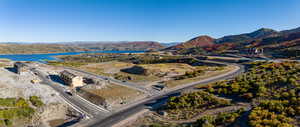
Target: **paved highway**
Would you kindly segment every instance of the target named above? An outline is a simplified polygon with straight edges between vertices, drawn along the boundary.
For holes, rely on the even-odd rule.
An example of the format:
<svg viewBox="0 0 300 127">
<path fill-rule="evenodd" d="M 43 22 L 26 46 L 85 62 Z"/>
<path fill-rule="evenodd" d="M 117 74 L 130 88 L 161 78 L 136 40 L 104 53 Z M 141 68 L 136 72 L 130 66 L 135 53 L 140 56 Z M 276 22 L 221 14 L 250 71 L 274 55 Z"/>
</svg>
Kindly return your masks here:
<svg viewBox="0 0 300 127">
<path fill-rule="evenodd" d="M 138 112 L 144 109 L 151 108 L 151 106 L 157 106 L 163 104 L 168 98 L 173 96 L 180 95 L 181 92 L 186 89 L 190 89 L 199 84 L 207 84 L 209 83 L 227 79 L 234 77 L 243 72 L 244 72 L 244 68 L 242 65 L 238 65 L 236 64 L 238 67 L 238 69 L 232 71 L 225 74 L 209 78 L 199 81 L 191 83 L 186 84 L 179 88 L 173 89 L 167 92 L 161 93 L 157 95 L 147 98 L 146 99 L 135 104 L 128 108 L 115 113 L 105 118 L 103 117 L 99 117 L 101 118 L 95 117 L 95 119 L 88 120 L 86 123 L 82 122 L 79 126 L 96 127 L 110 127 L 124 119 L 125 119 Z"/>
</svg>

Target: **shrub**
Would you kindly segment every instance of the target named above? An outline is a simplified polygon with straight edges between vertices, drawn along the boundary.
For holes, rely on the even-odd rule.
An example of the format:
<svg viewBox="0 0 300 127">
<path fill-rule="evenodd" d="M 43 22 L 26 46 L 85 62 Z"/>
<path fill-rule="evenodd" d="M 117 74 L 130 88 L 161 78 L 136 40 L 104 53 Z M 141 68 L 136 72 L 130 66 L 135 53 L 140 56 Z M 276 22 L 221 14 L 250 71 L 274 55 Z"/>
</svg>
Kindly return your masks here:
<svg viewBox="0 0 300 127">
<path fill-rule="evenodd" d="M 0 98 L 0 106 L 11 107 L 15 106 L 16 100 L 16 98 Z"/>
<path fill-rule="evenodd" d="M 25 108 L 21 108 L 17 109 L 17 116 L 20 117 L 26 117 L 24 118 L 28 117 L 31 117 L 32 113 L 33 115 L 35 111 L 33 108 L 29 107 L 23 107 Z"/>
<path fill-rule="evenodd" d="M 4 98 L 6 99 L 0 98 L 0 106 L 4 107 L 0 109 L 0 126 L 4 125 L 7 126 L 11 126 L 13 125 L 13 121 L 11 120 L 20 119 L 24 119 L 31 118 L 35 111 L 34 109 L 30 107 L 28 101 L 23 98 L 17 98 L 19 99 L 13 98 Z"/>
<path fill-rule="evenodd" d="M 16 104 L 14 104 L 18 107 L 28 107 L 29 105 L 25 99 L 23 98 L 19 98 L 16 102 Z"/>
<path fill-rule="evenodd" d="M 293 119 L 285 116 L 286 115 L 281 114 L 277 114 L 268 110 L 263 109 L 259 107 L 256 108 L 252 110 L 249 116 L 249 122 L 250 126 L 257 127 L 263 126 L 280 127 L 293 127 L 292 123 L 291 125 L 290 123 L 294 121 Z"/>
<path fill-rule="evenodd" d="M 165 127 L 163 125 L 156 123 L 153 124 L 148 127 Z"/>
<path fill-rule="evenodd" d="M 41 101 L 40 97 L 36 96 L 30 96 L 29 101 L 30 99 L 30 101 L 34 106 L 39 107 L 43 106 L 45 104 Z"/>
<path fill-rule="evenodd" d="M 229 124 L 234 122 L 243 112 L 244 114 L 244 110 L 243 109 L 239 109 L 241 110 L 238 110 L 234 112 L 225 113 L 221 113 L 215 116 L 207 115 L 202 117 L 196 121 L 195 125 L 201 127 L 212 127 L 221 125 L 225 125 L 225 126 L 229 125 Z"/>
<path fill-rule="evenodd" d="M 5 119 L 4 122 L 6 126 L 12 126 L 13 124 L 11 120 L 7 119 Z"/>
</svg>

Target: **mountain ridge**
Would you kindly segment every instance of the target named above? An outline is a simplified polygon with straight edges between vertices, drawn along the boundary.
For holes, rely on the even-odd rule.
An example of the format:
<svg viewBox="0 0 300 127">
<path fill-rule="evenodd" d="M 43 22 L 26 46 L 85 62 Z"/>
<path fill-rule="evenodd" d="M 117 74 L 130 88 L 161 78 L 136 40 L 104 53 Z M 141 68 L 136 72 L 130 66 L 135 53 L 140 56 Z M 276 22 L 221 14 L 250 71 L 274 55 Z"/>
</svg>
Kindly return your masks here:
<svg viewBox="0 0 300 127">
<path fill-rule="evenodd" d="M 183 49 L 195 47 L 204 47 L 209 46 L 215 44 L 213 43 L 215 39 L 209 36 L 205 35 L 201 35 L 201 36 L 196 37 L 189 40 L 185 42 L 178 44 L 174 46 L 169 47 L 165 50 L 174 50 Z"/>
<path fill-rule="evenodd" d="M 246 33 L 234 35 L 230 35 L 222 37 L 218 39 L 217 39 L 215 43 L 247 43 L 252 41 L 256 39 L 268 37 L 273 36 L 277 36 L 281 33 L 277 31 L 269 28 L 261 28 L 257 30 L 249 33 Z"/>
<path fill-rule="evenodd" d="M 230 35 L 215 39 L 208 44 L 204 41 L 203 41 L 203 37 L 208 35 L 199 36 L 192 39 L 186 42 L 173 46 L 169 47 L 163 50 L 177 50 L 177 53 L 188 54 L 202 53 L 202 55 L 206 52 L 218 54 L 228 51 L 233 51 L 246 52 L 248 48 L 265 48 L 266 55 L 267 54 L 281 56 L 285 56 L 282 54 L 293 56 L 297 58 L 300 54 L 300 27 L 288 30 L 278 31 L 272 29 L 266 28 L 261 28 L 253 32 L 234 35 Z M 190 41 L 195 41 L 197 40 L 202 40 L 195 43 L 190 43 Z M 200 46 L 199 43 L 204 43 Z"/>
<path fill-rule="evenodd" d="M 138 51 L 159 50 L 165 48 L 160 43 L 152 41 L 133 41 L 131 42 L 126 42 L 106 43 L 98 43 L 93 42 L 87 43 L 83 42 L 75 43 L 0 43 L 0 54 L 30 54 L 49 53 L 72 52 L 88 51 L 103 50 L 119 50 L 134 51 L 132 50 Z"/>
</svg>

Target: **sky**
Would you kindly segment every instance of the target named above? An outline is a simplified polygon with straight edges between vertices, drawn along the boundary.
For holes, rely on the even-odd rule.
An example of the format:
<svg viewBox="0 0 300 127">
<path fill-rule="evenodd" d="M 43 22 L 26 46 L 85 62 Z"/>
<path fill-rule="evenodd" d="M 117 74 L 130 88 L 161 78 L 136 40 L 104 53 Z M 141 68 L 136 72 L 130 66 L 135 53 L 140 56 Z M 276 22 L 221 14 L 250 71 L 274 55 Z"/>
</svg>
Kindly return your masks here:
<svg viewBox="0 0 300 127">
<path fill-rule="evenodd" d="M 201 35 L 208 35 L 217 38 L 227 35 L 237 34 L 251 32 L 263 27 L 278 30 L 282 30 L 300 27 L 300 0 L 0 0 L 0 42 L 57 42 L 80 41 L 148 41 L 171 42 L 182 42 Z"/>
</svg>

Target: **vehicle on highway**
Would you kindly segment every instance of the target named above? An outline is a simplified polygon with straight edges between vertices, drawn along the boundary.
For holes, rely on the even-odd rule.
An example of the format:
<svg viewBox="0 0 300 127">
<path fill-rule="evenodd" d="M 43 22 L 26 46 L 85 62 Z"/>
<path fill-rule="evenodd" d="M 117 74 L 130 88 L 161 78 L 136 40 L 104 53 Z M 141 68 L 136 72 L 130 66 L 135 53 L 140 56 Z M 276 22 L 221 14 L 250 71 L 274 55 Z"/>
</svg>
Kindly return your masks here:
<svg viewBox="0 0 300 127">
<path fill-rule="evenodd" d="M 124 105 L 122 104 L 127 104 L 127 102 L 126 101 L 123 101 L 119 103 L 121 104 Z"/>
<path fill-rule="evenodd" d="M 71 96 L 73 96 L 73 92 L 72 94 L 71 90 L 65 90 L 65 93 Z"/>
<path fill-rule="evenodd" d="M 162 84 L 159 84 L 151 86 L 155 89 L 160 91 L 164 89 L 165 87 L 166 86 Z"/>
</svg>

